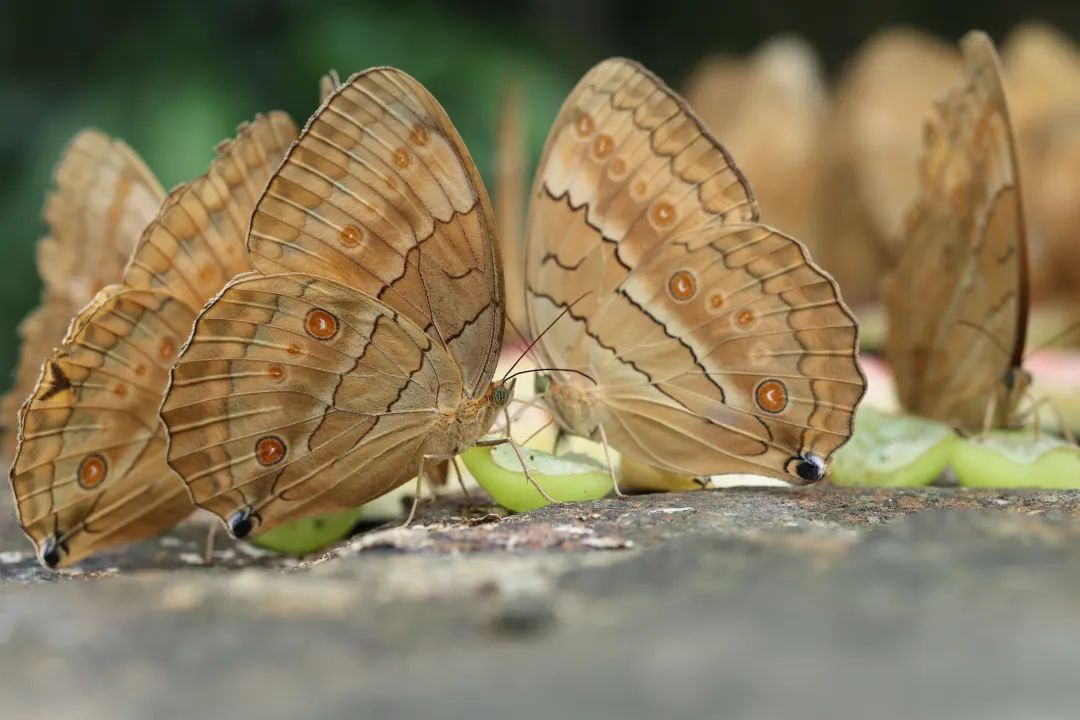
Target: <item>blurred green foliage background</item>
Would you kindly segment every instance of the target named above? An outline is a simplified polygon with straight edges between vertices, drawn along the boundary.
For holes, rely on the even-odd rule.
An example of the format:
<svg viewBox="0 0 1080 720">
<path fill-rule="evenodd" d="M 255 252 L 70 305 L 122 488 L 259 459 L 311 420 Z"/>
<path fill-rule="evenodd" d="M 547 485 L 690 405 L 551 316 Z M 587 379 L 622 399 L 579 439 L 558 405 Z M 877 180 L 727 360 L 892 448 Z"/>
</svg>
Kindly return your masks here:
<svg viewBox="0 0 1080 720">
<path fill-rule="evenodd" d="M 1032 0 L 1010 3 L 944 3 L 933 0 L 909 0 L 728 3 L 712 0 L 634 2 L 574 0 L 407 2 L 249 0 L 242 2 L 42 2 L 0 0 L 0 252 L 0 389 L 6 388 L 16 350 L 15 325 L 37 302 L 39 286 L 34 265 L 34 245 L 44 230 L 39 217 L 51 170 L 66 140 L 81 127 L 94 126 L 125 140 L 142 155 L 167 188 L 196 176 L 208 166 L 215 145 L 254 113 L 280 107 L 302 122 L 316 106 L 318 76 L 333 67 L 343 76 L 372 65 L 400 66 L 426 84 L 447 108 L 486 177 L 491 178 L 498 94 L 504 78 L 517 77 L 526 87 L 531 147 L 535 157 L 561 100 L 579 76 L 595 61 L 615 53 L 641 60 L 676 87 L 698 60 L 713 52 L 745 53 L 779 31 L 802 34 L 819 50 L 830 73 L 874 30 L 897 23 L 914 24 L 951 39 L 976 26 L 998 37 L 1023 18 L 1043 18 L 1075 37 L 1080 29 L 1080 4 L 1073 0 Z"/>
</svg>

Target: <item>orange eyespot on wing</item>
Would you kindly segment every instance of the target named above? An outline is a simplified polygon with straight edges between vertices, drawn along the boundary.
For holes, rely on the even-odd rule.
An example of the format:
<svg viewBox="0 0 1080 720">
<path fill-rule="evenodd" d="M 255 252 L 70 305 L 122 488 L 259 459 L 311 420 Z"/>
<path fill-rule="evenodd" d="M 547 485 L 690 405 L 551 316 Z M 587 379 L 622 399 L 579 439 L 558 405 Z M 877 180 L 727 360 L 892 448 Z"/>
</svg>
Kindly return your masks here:
<svg viewBox="0 0 1080 720">
<path fill-rule="evenodd" d="M 666 227 L 674 224 L 677 218 L 677 212 L 674 206 L 669 202 L 665 201 L 661 201 L 654 206 L 651 212 L 651 216 L 656 225 L 662 227 Z"/>
<path fill-rule="evenodd" d="M 756 319 L 756 315 L 753 310 L 747 309 L 743 309 L 734 314 L 734 320 L 737 327 L 741 329 L 748 329 L 754 326 Z"/>
<path fill-rule="evenodd" d="M 78 469 L 77 478 L 79 485 L 83 488 L 89 490 L 93 489 L 100 485 L 106 479 L 108 467 L 105 460 L 100 454 L 91 454 L 85 458 L 80 464 Z"/>
<path fill-rule="evenodd" d="M 284 459 L 287 451 L 284 441 L 277 437 L 271 436 L 260 438 L 256 443 L 255 448 L 256 457 L 260 465 L 267 466 L 275 465 Z"/>
<path fill-rule="evenodd" d="M 362 237 L 362 231 L 354 225 L 349 224 L 345 226 L 341 231 L 340 236 L 342 244 L 348 247 L 354 247 L 359 244 Z"/>
<path fill-rule="evenodd" d="M 770 379 L 762 382 L 757 387 L 755 391 L 755 399 L 759 407 L 767 412 L 775 414 L 782 412 L 787 407 L 788 401 L 788 395 L 785 385 L 779 380 Z"/>
<path fill-rule="evenodd" d="M 686 301 L 691 299 L 696 292 L 696 280 L 692 274 L 684 270 L 680 270 L 672 274 L 668 283 L 668 288 L 673 298 L 679 301 Z"/>
<path fill-rule="evenodd" d="M 332 314 L 320 308 L 315 308 L 308 312 L 305 319 L 305 328 L 309 335 L 320 340 L 329 340 L 336 336 L 338 329 L 338 321 Z"/>
</svg>

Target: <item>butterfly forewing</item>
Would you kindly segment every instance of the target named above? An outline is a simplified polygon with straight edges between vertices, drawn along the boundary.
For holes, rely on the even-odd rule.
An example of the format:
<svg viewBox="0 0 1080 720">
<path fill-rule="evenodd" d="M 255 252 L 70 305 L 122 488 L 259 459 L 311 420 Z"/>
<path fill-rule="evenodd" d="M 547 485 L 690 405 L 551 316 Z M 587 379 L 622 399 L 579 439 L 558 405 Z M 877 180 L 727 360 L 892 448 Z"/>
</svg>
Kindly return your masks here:
<svg viewBox="0 0 1080 720">
<path fill-rule="evenodd" d="M 418 82 L 398 70 L 379 68 L 355 75 L 341 87 L 332 88 L 271 181 L 253 216 L 247 247 L 257 274 L 233 281 L 203 312 L 176 369 L 161 413 L 170 435 L 169 461 L 187 483 L 196 503 L 225 518 L 235 536 L 263 531 L 288 520 L 360 504 L 416 476 L 423 457 L 450 458 L 485 432 L 495 414 L 487 393 L 502 337 L 503 289 L 490 203 L 470 158 L 443 109 Z"/>
<path fill-rule="evenodd" d="M 503 287 L 491 206 L 479 175 L 444 110 L 416 80 L 394 69 L 379 68 L 355 76 L 330 97 L 314 117 L 272 181 L 253 218 L 249 243 L 252 265 L 264 274 L 298 271 L 328 278 L 375 296 L 423 328 L 458 359 L 467 388 L 476 392 L 489 381 L 501 346 Z"/>
<path fill-rule="evenodd" d="M 251 269 L 245 250 L 245 240 L 253 208 L 265 188 L 268 177 L 280 162 L 284 151 L 296 138 L 297 130 L 291 119 L 282 112 L 271 112 L 239 127 L 236 137 L 220 144 L 217 149 L 217 156 L 205 174 L 170 193 L 157 217 L 142 235 L 124 275 L 124 285 L 140 289 L 162 289 L 197 311 L 232 278 Z"/>
<path fill-rule="evenodd" d="M 701 126 L 682 101 L 656 78 L 628 60 L 607 60 L 589 72 L 568 98 L 551 131 L 534 186 L 528 225 L 528 306 L 534 334 L 569 307 L 569 318 L 557 321 L 538 344 L 548 365 L 587 372 L 598 385 L 557 373 L 550 398 L 566 427 L 593 436 L 602 427 L 612 445 L 632 458 L 688 476 L 742 471 L 816 480 L 830 454 L 846 440 L 865 385 L 856 361 L 856 326 L 831 279 L 809 261 L 805 248 L 789 237 L 759 224 L 752 192 L 726 152 Z"/>
<path fill-rule="evenodd" d="M 962 80 L 937 106 L 925 130 L 919 194 L 907 217 L 907 247 L 885 289 L 889 315 L 888 356 L 894 370 L 901 402 L 907 410 L 975 431 L 983 425 L 987 409 L 997 396 L 995 425 L 1009 424 L 1015 396 L 1005 385 L 1006 374 L 1021 364 L 1027 315 L 1027 267 L 1025 230 L 1012 137 L 998 62 L 991 42 L 983 33 L 971 33 L 962 40 L 966 72 Z"/>
</svg>

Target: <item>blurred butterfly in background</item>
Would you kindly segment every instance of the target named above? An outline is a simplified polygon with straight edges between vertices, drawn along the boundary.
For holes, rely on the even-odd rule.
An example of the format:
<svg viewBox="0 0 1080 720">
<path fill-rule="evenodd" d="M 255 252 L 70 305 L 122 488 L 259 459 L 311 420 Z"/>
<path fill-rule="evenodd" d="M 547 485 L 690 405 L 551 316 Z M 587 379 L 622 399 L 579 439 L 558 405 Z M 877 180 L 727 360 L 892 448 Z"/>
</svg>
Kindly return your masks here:
<svg viewBox="0 0 1080 720">
<path fill-rule="evenodd" d="M 889 322 L 885 353 L 893 369 L 900 402 L 907 412 L 942 421 L 969 432 L 988 425 L 995 428 L 1014 427 L 1019 421 L 1018 408 L 1032 380 L 1022 366 L 1029 309 L 1028 251 L 1016 156 L 998 56 L 988 35 L 973 30 L 960 41 L 966 71 L 960 82 L 938 104 L 925 129 L 919 193 L 906 218 L 906 247 L 884 289 Z"/>
<path fill-rule="evenodd" d="M 165 462 L 165 434 L 158 413 L 169 371 L 192 326 L 196 313 L 232 276 L 250 269 L 242 243 L 255 202 L 297 131 L 288 116 L 275 112 L 241 126 L 235 139 L 219 145 L 216 158 L 205 175 L 172 191 L 141 234 L 120 283 L 103 288 L 73 321 L 62 343 L 42 365 L 37 383 L 19 414 L 19 442 L 10 473 L 21 525 L 36 547 L 41 561 L 50 568 L 67 565 L 101 548 L 157 535 L 189 514 L 193 507 L 185 487 Z"/>
<path fill-rule="evenodd" d="M 711 136 L 681 98 L 638 63 L 611 58 L 591 69 L 567 98 L 551 129 L 535 178 L 526 227 L 526 304 L 530 329 L 545 366 L 553 368 L 543 393 L 560 424 L 572 433 L 608 443 L 628 458 L 681 476 L 700 476 L 737 472 L 771 476 L 802 484 L 822 479 L 830 456 L 850 437 L 854 413 L 866 387 L 857 359 L 857 326 L 831 278 L 814 264 L 800 242 L 758 222 L 758 208 L 750 187 L 724 148 Z"/>
<path fill-rule="evenodd" d="M 96 130 L 86 129 L 75 135 L 67 145 L 53 173 L 54 188 L 46 200 L 43 216 L 50 233 L 37 244 L 37 268 L 43 282 L 41 304 L 18 325 L 20 352 L 12 388 L 0 401 L 0 453 L 8 462 L 13 458 L 17 441 L 17 411 L 37 382 L 42 360 L 60 344 L 73 317 L 106 285 L 118 281 L 139 237 L 156 214 L 166 193 L 141 159 L 129 146 Z"/>
</svg>

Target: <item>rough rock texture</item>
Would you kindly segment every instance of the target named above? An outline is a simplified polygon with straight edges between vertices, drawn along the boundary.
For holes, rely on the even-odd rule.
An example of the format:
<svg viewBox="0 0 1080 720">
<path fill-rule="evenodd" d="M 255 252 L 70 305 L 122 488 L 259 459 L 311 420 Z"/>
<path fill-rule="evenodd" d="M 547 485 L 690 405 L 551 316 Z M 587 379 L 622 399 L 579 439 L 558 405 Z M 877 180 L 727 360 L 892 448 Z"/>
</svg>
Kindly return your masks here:
<svg viewBox="0 0 1080 720">
<path fill-rule="evenodd" d="M 475 513 L 462 523 L 451 500 L 429 509 L 423 527 L 372 529 L 321 558 L 298 563 L 220 543 L 213 568 L 200 565 L 203 530 L 192 528 L 89 564 L 81 576 L 36 570 L 23 540 L 6 529 L 0 536 L 0 705 L 3 718 L 297 717 L 446 718 L 829 718 L 1072 718 L 1080 702 L 1080 492 L 1023 494 L 953 490 L 881 491 L 770 488 L 659 495 L 549 508 L 505 519 Z"/>
</svg>

